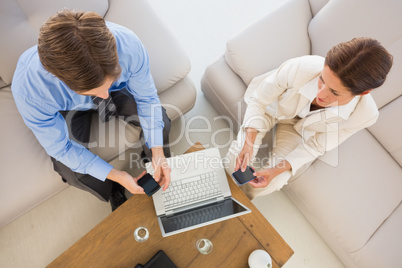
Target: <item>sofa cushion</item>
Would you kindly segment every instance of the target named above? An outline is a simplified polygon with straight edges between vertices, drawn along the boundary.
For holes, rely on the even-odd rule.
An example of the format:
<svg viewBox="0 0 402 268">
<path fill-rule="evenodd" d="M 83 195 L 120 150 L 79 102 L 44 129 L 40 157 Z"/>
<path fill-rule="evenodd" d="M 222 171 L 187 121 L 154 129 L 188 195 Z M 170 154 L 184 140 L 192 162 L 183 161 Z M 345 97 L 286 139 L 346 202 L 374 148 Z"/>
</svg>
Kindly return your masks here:
<svg viewBox="0 0 402 268">
<path fill-rule="evenodd" d="M 311 21 L 309 27 L 309 33 L 311 40 L 312 54 L 324 56 L 331 47 L 341 42 L 348 41 L 355 37 L 371 37 L 378 40 L 394 55 L 397 65 L 401 67 L 402 53 L 402 29 L 395 25 L 402 25 L 402 16 L 399 14 L 402 9 L 402 1 L 398 0 L 357 0 L 353 1 L 347 0 L 330 0 Z M 402 76 L 396 71 L 391 71 L 388 80 L 382 87 L 373 91 L 373 96 L 378 106 L 381 107 L 392 101 L 402 93 L 402 89 L 400 86 L 402 83 Z"/>
<path fill-rule="evenodd" d="M 402 97 L 400 97 L 393 101 L 384 107 L 380 111 L 380 115 L 378 121 L 373 125 L 368 129 L 389 153 L 399 164 L 402 168 L 402 102 Z"/>
<path fill-rule="evenodd" d="M 24 13 L 32 28 L 38 30 L 45 21 L 51 16 L 63 8 L 75 9 L 77 10 L 92 11 L 96 12 L 102 16 L 104 16 L 108 10 L 109 2 L 108 0 L 63 0 L 54 1 L 50 0 L 37 0 L 33 1 L 27 0 L 13 0 L 13 2 L 16 2 L 20 8 Z"/>
<path fill-rule="evenodd" d="M 7 84 L 11 83 L 12 78 L 18 59 L 23 52 L 37 43 L 37 39 L 40 26 L 52 15 L 64 7 L 69 8 L 81 9 L 87 11 L 94 11 L 104 15 L 108 7 L 108 0 L 58 0 L 60 1 L 44 0 L 33 1 L 25 0 L 21 1 L 13 0 L 2 0 L 0 3 L 0 30 L 1 34 L 0 49 L 0 78 L 4 80 Z"/>
<path fill-rule="evenodd" d="M 63 189 L 68 186 L 61 181 L 59 174 L 53 171 L 53 167 L 50 159 L 33 134 L 25 125 L 15 105 L 10 88 L 0 89 L 0 123 L 2 127 L 0 133 L 1 146 L 0 157 L 1 168 L 0 173 L 1 204 L 0 223 L 1 227 Z"/>
<path fill-rule="evenodd" d="M 396 98 L 402 95 L 402 77 L 400 73 L 402 69 L 402 37 L 397 40 L 391 46 L 387 47 L 388 51 L 393 55 L 393 65 L 388 75 L 384 84 L 380 88 L 373 90 L 371 94 L 375 100 L 377 105 L 379 108 L 383 107 L 392 101 Z"/>
<path fill-rule="evenodd" d="M 303 55 L 310 54 L 310 43 L 307 31 L 308 24 L 312 17 L 308 0 L 291 0 L 285 2 L 276 9 L 257 21 L 250 25 L 230 39 L 227 43 L 225 58 L 228 64 L 233 70 L 237 74 L 242 78 L 247 86 L 253 78 L 259 75 L 274 69 L 287 60 L 296 57 Z"/>
<path fill-rule="evenodd" d="M 316 223 L 326 230 L 323 234 L 327 234 L 327 239 L 342 247 L 344 251 L 349 253 L 360 249 L 367 243 L 378 228 L 392 213 L 402 200 L 402 169 L 367 130 L 362 130 L 347 140 L 336 150 L 331 151 L 314 162 L 306 172 L 289 183 L 289 187 L 293 194 L 314 216 Z M 339 159 L 339 163 L 328 165 L 326 157 Z"/>
<path fill-rule="evenodd" d="M 355 37 L 366 36 L 375 38 L 381 41 L 383 45 L 388 47 L 394 43 L 400 37 L 402 30 L 394 26 L 402 24 L 402 17 L 399 15 L 402 8 L 402 2 L 398 0 L 356 0 L 352 1 L 346 0 L 330 0 L 311 21 L 308 29 L 312 44 L 312 54 L 324 56 L 330 48 L 340 42 L 349 40 Z M 358 17 L 355 13 L 359 10 L 363 11 L 364 6 L 364 12 L 359 12 Z"/>
<path fill-rule="evenodd" d="M 0 2 L 0 31 L 1 35 L 0 48 L 0 78 L 6 83 L 11 85 L 13 74 L 20 56 L 25 50 L 37 43 L 37 29 L 34 29 L 26 17 L 24 11 L 20 8 L 15 0 L 5 0 Z"/>
<path fill-rule="evenodd" d="M 150 59 L 150 68 L 157 88 L 159 93 L 169 88 L 188 74 L 191 68 L 189 59 L 181 45 L 155 13 L 155 12 L 146 1 L 130 0 L 115 0 L 111 1 L 109 9 L 104 19 L 106 19 L 124 26 L 134 31 L 146 48 L 149 53 Z"/>
<path fill-rule="evenodd" d="M 402 267 L 401 246 L 402 236 L 402 232 L 396 230 L 400 230 L 402 225 L 402 205 L 399 205 L 390 217 L 386 219 L 382 225 L 376 231 L 366 245 L 358 251 L 351 253 L 351 256 L 360 267 L 368 268 L 389 267 Z"/>
</svg>

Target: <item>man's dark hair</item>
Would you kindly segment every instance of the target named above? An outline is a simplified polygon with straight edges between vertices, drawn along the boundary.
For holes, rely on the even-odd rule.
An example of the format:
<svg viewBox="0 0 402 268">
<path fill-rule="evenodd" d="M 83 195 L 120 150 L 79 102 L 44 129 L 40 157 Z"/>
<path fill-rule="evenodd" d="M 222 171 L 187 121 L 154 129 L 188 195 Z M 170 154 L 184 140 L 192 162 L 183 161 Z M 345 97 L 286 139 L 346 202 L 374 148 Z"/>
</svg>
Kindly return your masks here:
<svg viewBox="0 0 402 268">
<path fill-rule="evenodd" d="M 120 76 L 121 70 L 119 65 L 115 38 L 107 27 L 103 18 L 98 14 L 94 12 L 73 11 L 73 10 L 64 9 L 49 18 L 41 27 L 38 40 L 38 51 L 40 60 L 45 69 L 57 77 L 73 90 L 77 92 L 83 92 L 102 86 L 107 76 L 116 79 Z"/>
</svg>

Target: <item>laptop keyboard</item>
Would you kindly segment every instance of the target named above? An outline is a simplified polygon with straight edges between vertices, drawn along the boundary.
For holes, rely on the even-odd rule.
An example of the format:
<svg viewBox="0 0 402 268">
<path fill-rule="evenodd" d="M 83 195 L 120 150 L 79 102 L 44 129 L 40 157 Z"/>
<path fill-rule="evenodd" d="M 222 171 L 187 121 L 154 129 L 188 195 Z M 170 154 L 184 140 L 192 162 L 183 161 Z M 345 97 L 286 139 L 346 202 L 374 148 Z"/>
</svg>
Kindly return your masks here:
<svg viewBox="0 0 402 268">
<path fill-rule="evenodd" d="M 165 209 L 167 209 L 178 206 L 184 204 L 189 204 L 200 201 L 206 200 L 206 199 L 218 196 L 222 194 L 219 183 L 216 176 L 216 172 L 209 172 L 204 174 L 180 180 L 171 182 L 167 190 L 162 193 Z"/>
<path fill-rule="evenodd" d="M 218 219 L 223 217 L 226 211 L 224 209 L 225 204 L 221 203 L 216 205 L 210 206 L 181 214 L 176 216 L 172 216 L 170 220 L 172 224 L 176 226 L 176 228 L 181 229 L 200 224 L 213 220 Z"/>
</svg>

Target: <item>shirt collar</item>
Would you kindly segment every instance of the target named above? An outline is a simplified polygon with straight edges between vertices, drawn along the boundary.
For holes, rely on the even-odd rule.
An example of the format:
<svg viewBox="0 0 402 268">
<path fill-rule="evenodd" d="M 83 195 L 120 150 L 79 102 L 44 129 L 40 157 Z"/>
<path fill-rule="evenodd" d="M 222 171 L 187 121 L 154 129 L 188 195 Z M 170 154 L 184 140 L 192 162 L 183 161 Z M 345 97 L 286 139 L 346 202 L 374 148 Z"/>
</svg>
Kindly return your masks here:
<svg viewBox="0 0 402 268">
<path fill-rule="evenodd" d="M 312 102 L 317 95 L 318 89 L 318 85 L 317 87 L 318 81 L 318 79 L 319 75 L 311 80 L 298 90 L 298 94 L 299 93 L 310 101 L 310 103 Z"/>
<path fill-rule="evenodd" d="M 353 111 L 354 111 L 356 106 L 360 99 L 360 97 L 361 96 L 357 95 L 348 103 L 344 105 L 332 107 L 327 108 L 327 110 L 335 114 L 345 120 L 347 120 L 350 116 Z"/>
</svg>

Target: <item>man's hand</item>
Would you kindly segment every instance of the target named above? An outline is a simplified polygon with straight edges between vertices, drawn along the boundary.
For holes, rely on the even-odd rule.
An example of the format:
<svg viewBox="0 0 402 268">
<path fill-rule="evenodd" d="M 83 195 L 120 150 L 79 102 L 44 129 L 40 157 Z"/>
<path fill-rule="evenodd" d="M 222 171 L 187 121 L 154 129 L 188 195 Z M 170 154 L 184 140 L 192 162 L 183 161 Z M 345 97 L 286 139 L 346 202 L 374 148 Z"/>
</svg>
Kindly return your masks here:
<svg viewBox="0 0 402 268">
<path fill-rule="evenodd" d="M 127 172 L 118 170 L 113 168 L 108 175 L 107 178 L 118 183 L 128 190 L 130 193 L 135 194 L 145 194 L 143 188 L 138 185 L 137 182 L 140 178 L 144 176 L 146 173 L 145 171 L 141 173 L 138 177 L 134 178 L 130 175 Z"/>
<path fill-rule="evenodd" d="M 169 185 L 171 180 L 170 176 L 171 170 L 166 160 L 166 158 L 163 152 L 163 148 L 159 146 L 151 148 L 152 152 L 152 162 L 154 170 L 154 178 L 158 183 L 161 187 L 162 186 L 164 185 L 163 190 L 164 192 L 168 187 Z"/>
</svg>

